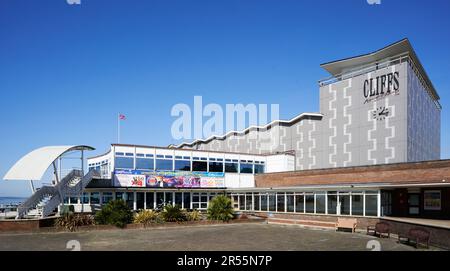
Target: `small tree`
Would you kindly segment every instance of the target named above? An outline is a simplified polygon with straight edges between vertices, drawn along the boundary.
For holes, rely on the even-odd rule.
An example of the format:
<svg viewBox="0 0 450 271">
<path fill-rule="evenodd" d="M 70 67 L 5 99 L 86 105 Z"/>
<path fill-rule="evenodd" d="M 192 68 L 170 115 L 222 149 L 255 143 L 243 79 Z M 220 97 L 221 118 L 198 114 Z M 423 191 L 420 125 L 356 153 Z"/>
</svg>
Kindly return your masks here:
<svg viewBox="0 0 450 271">
<path fill-rule="evenodd" d="M 161 212 L 161 216 L 164 221 L 167 222 L 182 222 L 187 220 L 187 219 L 184 212 L 183 213 L 179 205 L 173 205 L 169 204 L 165 206 L 163 211 Z"/>
<path fill-rule="evenodd" d="M 207 210 L 207 216 L 209 220 L 213 220 L 228 221 L 232 219 L 233 217 L 234 211 L 233 209 L 231 200 L 227 197 L 223 195 L 220 195 L 215 197 L 210 201 L 209 206 Z"/>
<path fill-rule="evenodd" d="M 99 224 L 106 225 L 113 225 L 122 228 L 127 224 L 131 222 L 133 218 L 133 214 L 132 212 L 124 200 L 114 200 L 103 206 L 99 212 L 96 213 L 95 218 L 95 222 Z"/>
</svg>

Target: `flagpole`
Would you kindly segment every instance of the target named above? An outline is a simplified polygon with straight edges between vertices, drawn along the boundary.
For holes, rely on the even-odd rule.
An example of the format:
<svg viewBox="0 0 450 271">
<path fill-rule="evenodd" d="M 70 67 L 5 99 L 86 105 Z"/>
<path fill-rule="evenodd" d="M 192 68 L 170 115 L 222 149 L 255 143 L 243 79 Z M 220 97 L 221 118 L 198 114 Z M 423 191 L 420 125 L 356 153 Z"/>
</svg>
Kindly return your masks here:
<svg viewBox="0 0 450 271">
<path fill-rule="evenodd" d="M 120 144 L 120 112 L 117 117 L 118 127 L 118 144 Z"/>
</svg>

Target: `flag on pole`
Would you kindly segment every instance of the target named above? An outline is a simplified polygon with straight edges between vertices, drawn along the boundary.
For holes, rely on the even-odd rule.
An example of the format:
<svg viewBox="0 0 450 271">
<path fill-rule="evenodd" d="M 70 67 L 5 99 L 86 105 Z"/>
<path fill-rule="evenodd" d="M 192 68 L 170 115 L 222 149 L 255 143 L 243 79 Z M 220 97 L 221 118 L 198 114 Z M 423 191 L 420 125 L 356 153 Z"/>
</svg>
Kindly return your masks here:
<svg viewBox="0 0 450 271">
<path fill-rule="evenodd" d="M 126 120 L 126 116 L 122 114 L 119 114 L 119 120 Z"/>
</svg>

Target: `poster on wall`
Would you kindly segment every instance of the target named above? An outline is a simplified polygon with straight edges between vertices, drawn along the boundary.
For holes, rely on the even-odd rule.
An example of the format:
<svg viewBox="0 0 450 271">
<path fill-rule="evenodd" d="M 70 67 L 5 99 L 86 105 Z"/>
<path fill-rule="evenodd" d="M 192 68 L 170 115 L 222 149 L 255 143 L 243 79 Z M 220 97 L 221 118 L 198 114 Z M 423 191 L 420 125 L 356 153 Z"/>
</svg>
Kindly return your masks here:
<svg viewBox="0 0 450 271">
<path fill-rule="evenodd" d="M 121 170 L 119 170 L 114 172 L 115 180 L 115 185 L 118 187 L 137 187 L 160 188 L 221 188 L 225 187 L 224 173 L 193 172 L 158 171 Z"/>
<path fill-rule="evenodd" d="M 432 210 L 437 211 L 441 210 L 441 191 L 437 190 L 435 191 L 424 191 L 424 210 Z"/>
<path fill-rule="evenodd" d="M 145 187 L 145 183 L 146 177 L 145 175 L 121 174 L 116 174 L 118 175 L 114 175 L 115 185 L 115 186 L 120 187 Z"/>
</svg>

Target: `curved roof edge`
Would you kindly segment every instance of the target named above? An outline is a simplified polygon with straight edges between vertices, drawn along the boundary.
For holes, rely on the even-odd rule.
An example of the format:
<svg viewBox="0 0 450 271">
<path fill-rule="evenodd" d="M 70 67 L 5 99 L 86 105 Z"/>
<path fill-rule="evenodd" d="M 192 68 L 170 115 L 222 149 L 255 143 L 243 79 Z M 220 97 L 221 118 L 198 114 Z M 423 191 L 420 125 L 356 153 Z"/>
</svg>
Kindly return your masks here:
<svg viewBox="0 0 450 271">
<path fill-rule="evenodd" d="M 231 134 L 244 134 L 248 131 L 255 129 L 266 129 L 271 126 L 273 126 L 279 123 L 288 124 L 294 123 L 295 122 L 303 118 L 308 117 L 323 117 L 324 115 L 320 113 L 303 113 L 299 115 L 298 115 L 290 120 L 275 120 L 263 126 L 251 126 L 241 131 L 231 131 L 221 136 L 215 135 L 212 136 L 206 139 L 198 139 L 191 142 L 184 142 L 178 145 L 174 145 L 172 144 L 167 147 L 172 148 L 180 148 L 184 146 L 189 145 L 191 146 L 198 143 L 205 143 L 215 139 L 224 139 L 230 135 Z"/>
<path fill-rule="evenodd" d="M 67 146 L 48 146 L 36 149 L 30 152 L 24 156 L 14 164 L 6 174 L 3 179 L 6 180 L 41 180 L 43 176 L 52 163 L 60 157 L 65 154 L 69 152 L 74 151 L 95 150 L 95 148 L 89 146 L 83 145 L 71 145 Z"/>
</svg>

